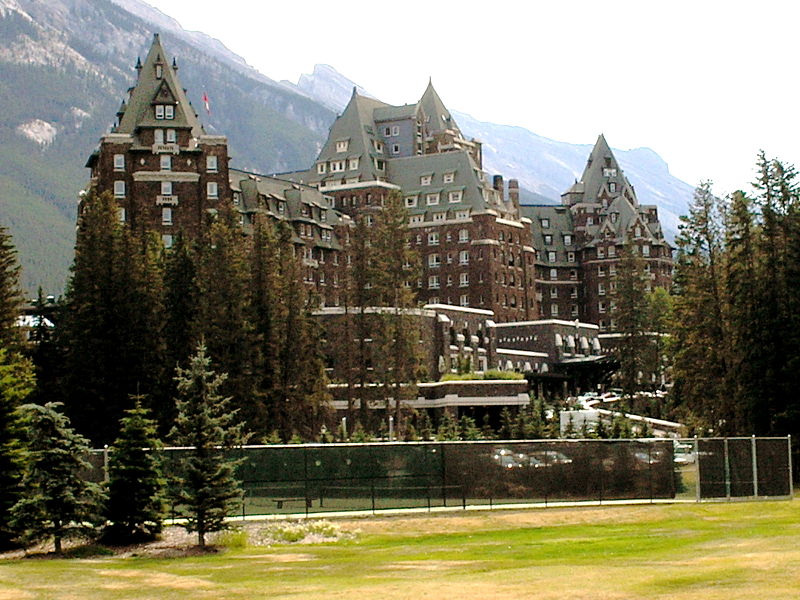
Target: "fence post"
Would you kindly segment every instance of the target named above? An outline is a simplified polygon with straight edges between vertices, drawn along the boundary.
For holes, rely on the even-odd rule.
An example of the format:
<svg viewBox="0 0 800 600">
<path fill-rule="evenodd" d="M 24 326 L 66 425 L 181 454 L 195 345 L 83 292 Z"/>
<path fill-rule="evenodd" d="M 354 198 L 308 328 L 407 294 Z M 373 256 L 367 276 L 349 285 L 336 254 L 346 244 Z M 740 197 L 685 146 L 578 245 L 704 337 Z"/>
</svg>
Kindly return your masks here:
<svg viewBox="0 0 800 600">
<path fill-rule="evenodd" d="M 753 494 L 756 499 L 759 495 L 758 478 L 757 453 L 757 446 L 756 439 L 755 435 L 752 435 L 751 440 L 752 473 L 753 481 Z"/>
<path fill-rule="evenodd" d="M 103 448 L 103 472 L 104 482 L 109 483 L 109 467 L 108 463 L 109 459 L 109 448 L 107 444 Z"/>
<path fill-rule="evenodd" d="M 694 451 L 695 459 L 696 481 L 696 500 L 699 504 L 702 498 L 701 493 L 701 470 L 700 463 L 699 442 L 698 438 L 695 434 L 694 439 Z"/>
<path fill-rule="evenodd" d="M 373 515 L 375 514 L 375 483 L 373 479 L 371 482 L 371 503 Z"/>
<path fill-rule="evenodd" d="M 728 438 L 724 438 L 724 473 L 725 479 L 726 499 L 730 500 L 731 496 L 730 466 L 729 459 L 729 453 Z"/>
</svg>

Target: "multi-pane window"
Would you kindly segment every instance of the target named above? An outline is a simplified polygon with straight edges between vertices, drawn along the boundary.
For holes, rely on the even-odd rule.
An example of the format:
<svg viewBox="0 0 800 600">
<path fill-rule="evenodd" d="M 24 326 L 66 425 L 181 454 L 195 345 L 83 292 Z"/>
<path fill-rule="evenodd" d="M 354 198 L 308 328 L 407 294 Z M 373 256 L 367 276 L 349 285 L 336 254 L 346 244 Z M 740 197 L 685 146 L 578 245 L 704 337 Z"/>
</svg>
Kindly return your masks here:
<svg viewBox="0 0 800 600">
<path fill-rule="evenodd" d="M 541 226 L 544 230 L 545 229 L 549 228 L 550 224 L 549 218 L 542 218 L 541 221 Z"/>
<path fill-rule="evenodd" d="M 211 155 L 206 157 L 206 168 L 207 172 L 217 172 L 218 168 L 218 156 Z"/>
<path fill-rule="evenodd" d="M 161 196 L 171 196 L 173 192 L 172 181 L 162 181 L 160 185 Z"/>
<path fill-rule="evenodd" d="M 407 208 L 412 208 L 417 206 L 417 201 L 418 197 L 416 196 L 408 196 L 406 197 L 405 198 L 405 204 Z"/>
<path fill-rule="evenodd" d="M 548 251 L 547 254 L 548 258 L 548 262 L 556 262 L 557 256 L 555 251 Z"/>
<path fill-rule="evenodd" d="M 425 185 L 430 185 L 432 180 L 432 175 L 422 175 L 420 178 L 420 185 L 427 186 Z"/>
<path fill-rule="evenodd" d="M 114 154 L 114 171 L 123 171 L 125 168 L 125 154 Z"/>
<path fill-rule="evenodd" d="M 460 230 L 459 231 L 459 242 L 468 242 L 469 240 L 469 231 L 466 229 L 462 229 Z"/>
<path fill-rule="evenodd" d="M 467 273 L 461 273 L 459 276 L 459 283 L 460 287 L 465 287 L 469 285 L 469 274 Z"/>
<path fill-rule="evenodd" d="M 544 236 L 544 244 L 547 245 L 552 245 L 553 241 L 553 239 L 552 235 L 548 234 L 547 234 L 545 235 Z"/>
<path fill-rule="evenodd" d="M 218 198 L 218 186 L 217 182 L 207 182 L 207 196 L 210 198 Z"/>
<path fill-rule="evenodd" d="M 568 262 L 575 262 L 575 253 L 571 251 L 567 253 L 567 258 Z"/>
<path fill-rule="evenodd" d="M 114 183 L 114 197 L 124 197 L 126 192 L 125 187 L 125 182 L 117 179 Z"/>
<path fill-rule="evenodd" d="M 164 130 L 162 129 L 155 129 L 154 132 L 154 140 L 155 144 L 163 144 L 164 142 Z"/>
<path fill-rule="evenodd" d="M 173 236 L 170 234 L 164 234 L 161 236 L 162 242 L 165 248 L 171 248 L 173 244 Z"/>
<path fill-rule="evenodd" d="M 569 234 L 565 234 L 564 237 L 564 244 L 568 246 L 572 244 L 572 235 Z"/>
<path fill-rule="evenodd" d="M 438 245 L 439 243 L 439 234 L 438 232 L 428 233 L 428 245 Z"/>
<path fill-rule="evenodd" d="M 428 277 L 428 288 L 431 289 L 439 289 L 440 287 L 440 280 L 438 275 L 433 275 Z"/>
<path fill-rule="evenodd" d="M 155 108 L 155 118 L 159 120 L 163 120 L 165 117 L 164 105 L 156 105 Z"/>
<path fill-rule="evenodd" d="M 317 172 L 318 174 L 322 174 L 326 173 L 326 163 L 324 162 L 319 162 L 321 163 L 317 163 Z"/>
<path fill-rule="evenodd" d="M 428 254 L 428 266 L 431 268 L 435 268 L 441 266 L 441 258 L 438 253 Z"/>
<path fill-rule="evenodd" d="M 348 160 L 348 166 L 350 170 L 357 170 L 359 166 L 359 158 L 357 157 L 353 157 Z"/>
<path fill-rule="evenodd" d="M 551 287 L 550 290 L 550 298 L 558 298 L 558 288 L 556 287 Z"/>
<path fill-rule="evenodd" d="M 550 269 L 549 275 L 551 280 L 557 280 L 558 278 L 558 270 L 556 269 Z"/>
<path fill-rule="evenodd" d="M 551 307 L 551 316 L 558 316 L 559 312 L 559 308 L 557 304 L 552 304 Z"/>
<path fill-rule="evenodd" d="M 610 257 L 614 257 L 616 254 L 616 250 L 615 246 L 612 245 L 607 248 L 607 255 Z"/>
<path fill-rule="evenodd" d="M 462 198 L 462 192 L 460 191 L 452 191 L 450 192 L 449 193 L 449 202 L 452 203 L 456 203 L 461 202 Z"/>
<path fill-rule="evenodd" d="M 164 118 L 169 120 L 174 119 L 174 108 L 176 108 L 172 105 L 165 105 L 164 110 Z"/>
<path fill-rule="evenodd" d="M 167 129 L 166 132 L 166 141 L 169 143 L 176 143 L 177 140 L 176 131 L 175 129 Z"/>
<path fill-rule="evenodd" d="M 454 177 L 455 173 L 453 172 L 447 172 L 443 174 L 443 183 L 448 184 L 446 183 L 451 183 L 454 181 Z"/>
<path fill-rule="evenodd" d="M 465 265 L 469 263 L 469 251 L 464 250 L 459 252 L 459 263 L 463 265 Z"/>
<path fill-rule="evenodd" d="M 466 307 L 469 306 L 469 296 L 468 294 L 464 294 L 460 296 L 460 306 Z"/>
<path fill-rule="evenodd" d="M 437 193 L 433 194 L 427 194 L 426 197 L 426 204 L 429 206 L 434 205 L 438 205 L 439 203 L 439 195 L 440 194 Z"/>
<path fill-rule="evenodd" d="M 118 210 L 118 220 L 123 223 L 127 220 L 126 211 L 127 210 L 123 207 L 119 207 Z"/>
<path fill-rule="evenodd" d="M 167 171 L 171 170 L 172 164 L 172 158 L 170 155 L 162 154 L 160 157 L 160 169 L 163 171 Z"/>
<path fill-rule="evenodd" d="M 349 140 L 340 140 L 336 142 L 336 152 L 345 152 L 348 150 L 349 144 Z"/>
<path fill-rule="evenodd" d="M 167 225 L 171 225 L 173 221 L 172 220 L 172 207 L 162 207 L 162 224 Z"/>
</svg>

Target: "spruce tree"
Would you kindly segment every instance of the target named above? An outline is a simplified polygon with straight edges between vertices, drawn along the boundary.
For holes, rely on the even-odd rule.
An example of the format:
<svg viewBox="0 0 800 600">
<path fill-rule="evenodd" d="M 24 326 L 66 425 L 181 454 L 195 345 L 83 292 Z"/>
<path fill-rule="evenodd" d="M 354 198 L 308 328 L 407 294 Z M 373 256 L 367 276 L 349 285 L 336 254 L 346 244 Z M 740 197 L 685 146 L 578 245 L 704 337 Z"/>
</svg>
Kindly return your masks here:
<svg viewBox="0 0 800 600">
<path fill-rule="evenodd" d="M 0 548 L 8 548 L 15 536 L 11 523 L 11 509 L 18 500 L 21 492 L 20 481 L 22 475 L 23 457 L 23 446 L 21 438 L 21 430 L 17 410 L 20 404 L 33 390 L 33 368 L 30 363 L 5 349 L 0 349 Z"/>
<path fill-rule="evenodd" d="M 19 316 L 22 302 L 22 295 L 19 286 L 20 265 L 17 260 L 17 253 L 11 237 L 6 228 L 0 225 L 0 348 L 11 348 L 18 351 L 21 340 L 19 330 L 16 326 L 16 322 Z"/>
<path fill-rule="evenodd" d="M 243 424 L 238 421 L 237 410 L 231 410 L 231 398 L 221 396 L 220 391 L 226 379 L 226 374 L 216 375 L 211 369 L 211 362 L 204 345 L 199 344 L 186 369 L 177 368 L 177 416 L 171 439 L 175 445 L 188 447 L 187 451 L 181 454 L 176 466 L 175 503 L 185 507 L 186 515 L 185 529 L 198 534 L 198 546 L 205 547 L 207 534 L 228 527 L 225 518 L 232 514 L 241 495 L 240 485 L 234 474 L 238 461 L 230 456 L 232 450 L 243 443 Z"/>
<path fill-rule="evenodd" d="M 26 452 L 22 483 L 22 497 L 12 509 L 12 525 L 20 534 L 21 541 L 26 544 L 53 539 L 55 552 L 61 553 L 63 540 L 72 538 L 93 536 L 102 520 L 101 513 L 103 494 L 98 485 L 87 481 L 81 473 L 92 468 L 87 459 L 89 451 L 88 440 L 73 430 L 67 417 L 59 411 L 60 403 L 48 403 L 44 405 L 27 404 L 22 407 L 22 424 L 25 436 Z"/>
<path fill-rule="evenodd" d="M 127 410 L 122 418 L 119 436 L 111 448 L 108 466 L 109 481 L 106 517 L 109 522 L 105 529 L 104 536 L 108 541 L 119 544 L 140 542 L 154 539 L 161 531 L 165 511 L 164 502 L 165 481 L 162 476 L 159 456 L 160 444 L 157 437 L 155 421 L 149 418 L 150 411 L 143 407 L 139 398 L 133 408 Z"/>
</svg>

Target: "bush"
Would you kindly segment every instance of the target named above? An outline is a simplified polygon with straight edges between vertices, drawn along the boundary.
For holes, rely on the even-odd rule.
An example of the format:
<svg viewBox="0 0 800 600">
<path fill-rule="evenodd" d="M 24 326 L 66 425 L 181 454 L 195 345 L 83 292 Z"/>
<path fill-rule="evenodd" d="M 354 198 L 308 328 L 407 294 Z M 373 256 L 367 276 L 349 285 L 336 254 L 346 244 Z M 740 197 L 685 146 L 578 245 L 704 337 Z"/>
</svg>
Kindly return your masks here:
<svg viewBox="0 0 800 600">
<path fill-rule="evenodd" d="M 488 370 L 482 374 L 472 372 L 466 373 L 446 373 L 441 376 L 440 381 L 457 381 L 480 380 L 524 380 L 524 374 L 510 371 L 492 370 Z"/>
</svg>

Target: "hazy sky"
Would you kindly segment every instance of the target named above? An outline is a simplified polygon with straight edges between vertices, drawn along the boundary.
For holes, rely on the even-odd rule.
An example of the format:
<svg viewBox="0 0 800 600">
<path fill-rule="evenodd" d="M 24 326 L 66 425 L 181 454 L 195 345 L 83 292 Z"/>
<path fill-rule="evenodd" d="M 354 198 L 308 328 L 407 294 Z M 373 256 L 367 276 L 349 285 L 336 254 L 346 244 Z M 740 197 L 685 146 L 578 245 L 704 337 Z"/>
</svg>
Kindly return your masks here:
<svg viewBox="0 0 800 600">
<path fill-rule="evenodd" d="M 521 126 L 545 137 L 576 143 L 593 143 L 601 131 L 614 148 L 651 147 L 668 162 L 672 173 L 693 185 L 704 179 L 712 179 L 719 194 L 749 186 L 758 149 L 800 167 L 800 121 L 798 117 L 798 60 L 800 4 L 763 0 L 759 2 L 676 1 L 495 1 L 480 3 L 447 0 L 353 1 L 290 0 L 199 2 L 195 0 L 146 0 L 191 30 L 199 30 L 217 38 L 268 77 L 294 81 L 317 63 L 327 63 L 383 101 L 399 104 L 417 101 L 430 76 L 446 105 L 481 120 Z"/>
</svg>

